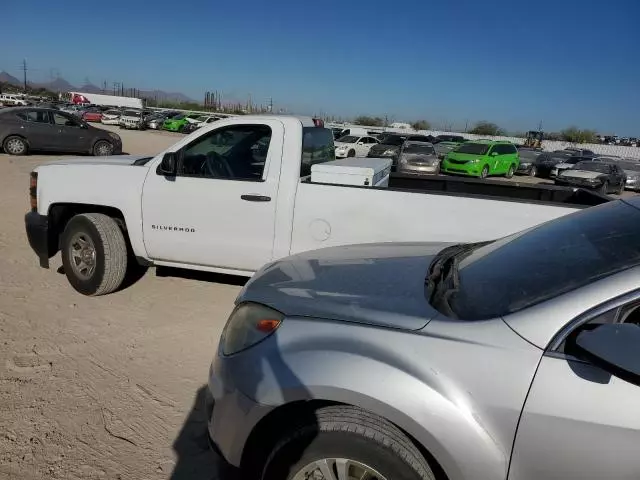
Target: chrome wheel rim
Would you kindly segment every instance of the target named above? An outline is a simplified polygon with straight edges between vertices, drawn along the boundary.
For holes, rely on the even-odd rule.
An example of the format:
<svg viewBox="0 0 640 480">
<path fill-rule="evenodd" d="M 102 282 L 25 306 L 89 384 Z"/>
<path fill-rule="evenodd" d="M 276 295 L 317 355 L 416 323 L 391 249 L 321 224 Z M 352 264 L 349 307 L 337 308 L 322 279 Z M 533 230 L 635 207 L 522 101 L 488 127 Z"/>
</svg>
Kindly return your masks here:
<svg viewBox="0 0 640 480">
<path fill-rule="evenodd" d="M 101 143 L 97 146 L 96 150 L 99 156 L 106 156 L 110 155 L 112 151 L 112 147 L 110 144 L 106 143 Z"/>
<path fill-rule="evenodd" d="M 6 148 L 8 151 L 8 153 L 15 154 L 20 154 L 24 152 L 25 148 L 24 142 L 22 140 L 15 138 L 7 140 Z"/>
<path fill-rule="evenodd" d="M 95 271 L 96 263 L 96 251 L 94 243 L 88 235 L 84 233 L 76 233 L 71 239 L 68 252 L 72 270 L 77 277 L 83 280 L 87 280 L 91 278 Z"/>
<path fill-rule="evenodd" d="M 292 480 L 385 480 L 387 479 L 373 468 L 360 462 L 354 460 L 341 458 L 326 458 L 314 461 L 305 466 L 301 469 L 293 476 Z"/>
</svg>

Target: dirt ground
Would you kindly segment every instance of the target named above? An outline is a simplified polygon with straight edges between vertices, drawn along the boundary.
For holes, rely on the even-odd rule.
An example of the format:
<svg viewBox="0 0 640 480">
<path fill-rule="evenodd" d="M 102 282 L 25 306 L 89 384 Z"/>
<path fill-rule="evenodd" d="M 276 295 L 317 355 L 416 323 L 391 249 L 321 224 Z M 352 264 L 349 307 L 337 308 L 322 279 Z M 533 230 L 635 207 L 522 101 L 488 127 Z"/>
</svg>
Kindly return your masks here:
<svg viewBox="0 0 640 480">
<path fill-rule="evenodd" d="M 0 443 L 0 479 L 157 479 L 188 480 L 226 479 L 230 476 L 207 447 L 205 428 L 199 409 L 199 401 L 217 340 L 243 280 L 229 277 L 200 275 L 198 279 L 177 276 L 161 277 L 151 269 L 140 282 L 118 293 L 90 299 L 74 292 L 58 269 L 61 261 L 56 257 L 50 270 L 41 269 L 25 238 L 23 217 L 28 208 L 29 170 L 53 156 L 10 157 L 0 153 L 0 205 L 3 211 L 0 232 Z M 182 137 L 164 132 L 120 132 L 126 152 L 134 154 L 157 153 Z M 517 176 L 513 181 L 530 182 L 538 179 Z"/>
<path fill-rule="evenodd" d="M 77 294 L 57 270 L 60 265 L 59 255 L 49 270 L 41 269 L 25 237 L 23 218 L 28 208 L 28 171 L 52 156 L 11 157 L 0 153 L 0 204 L 3 212 L 0 233 L 0 451 L 0 479 L 171 479 L 175 480 L 227 478 L 220 475 L 216 458 L 208 451 L 204 428 L 197 404 L 220 333 L 242 282 L 236 278 L 216 277 L 194 280 L 174 276 L 160 277 L 151 269 L 140 282 L 118 293 L 93 299 Z M 174 143 L 181 136 L 155 132 L 120 132 L 127 153 L 155 153 Z"/>
</svg>

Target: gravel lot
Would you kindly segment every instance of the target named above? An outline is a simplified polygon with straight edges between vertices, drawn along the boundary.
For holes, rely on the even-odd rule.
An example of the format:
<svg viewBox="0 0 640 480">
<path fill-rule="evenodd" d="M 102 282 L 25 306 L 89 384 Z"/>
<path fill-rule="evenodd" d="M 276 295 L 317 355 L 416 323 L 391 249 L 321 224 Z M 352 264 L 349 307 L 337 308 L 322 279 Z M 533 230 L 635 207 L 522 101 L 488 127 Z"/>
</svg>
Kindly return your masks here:
<svg viewBox="0 0 640 480">
<path fill-rule="evenodd" d="M 23 217 L 28 208 L 28 171 L 52 156 L 10 157 L 0 153 L 0 191 L 4 222 L 0 234 L 0 335 L 3 345 L 0 362 L 0 479 L 168 479 L 174 480 L 228 478 L 207 448 L 204 426 L 199 416 L 198 401 L 218 338 L 243 279 L 202 274 L 197 279 L 178 276 L 159 276 L 152 269 L 141 281 L 118 293 L 98 298 L 87 298 L 74 292 L 58 269 L 61 261 L 56 257 L 50 270 L 39 269 L 35 254 L 30 250 L 24 232 Z M 163 132 L 120 131 L 127 154 L 157 153 L 176 141 L 182 135 Z M 528 183 L 541 180 L 515 176 L 514 181 Z"/>
<path fill-rule="evenodd" d="M 0 363 L 0 479 L 176 479 L 219 479 L 215 457 L 209 452 L 195 403 L 199 391 L 206 381 L 208 369 L 220 333 L 239 289 L 240 279 L 210 276 L 203 277 L 220 283 L 174 277 L 160 277 L 151 269 L 140 282 L 118 293 L 90 299 L 73 292 L 63 275 L 56 272 L 61 263 L 58 255 L 49 271 L 40 268 L 25 238 L 23 217 L 28 209 L 28 171 L 52 156 L 11 157 L 0 153 L 0 191 L 4 222 L 0 234 L 0 337 L 2 344 Z M 165 133 L 129 131 L 121 133 L 126 152 L 136 154 L 161 152 L 182 136 Z"/>
</svg>

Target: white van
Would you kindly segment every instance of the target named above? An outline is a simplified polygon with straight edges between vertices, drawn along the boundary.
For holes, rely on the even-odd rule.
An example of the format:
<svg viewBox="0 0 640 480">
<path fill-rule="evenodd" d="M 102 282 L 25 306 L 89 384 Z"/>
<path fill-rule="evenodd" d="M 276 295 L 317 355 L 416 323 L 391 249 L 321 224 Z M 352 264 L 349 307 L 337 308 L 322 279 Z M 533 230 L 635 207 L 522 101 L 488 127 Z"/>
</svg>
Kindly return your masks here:
<svg viewBox="0 0 640 480">
<path fill-rule="evenodd" d="M 349 135 L 358 136 L 365 136 L 369 135 L 367 129 L 358 127 L 351 127 L 342 130 L 336 139 L 336 140 L 341 137 Z"/>
</svg>

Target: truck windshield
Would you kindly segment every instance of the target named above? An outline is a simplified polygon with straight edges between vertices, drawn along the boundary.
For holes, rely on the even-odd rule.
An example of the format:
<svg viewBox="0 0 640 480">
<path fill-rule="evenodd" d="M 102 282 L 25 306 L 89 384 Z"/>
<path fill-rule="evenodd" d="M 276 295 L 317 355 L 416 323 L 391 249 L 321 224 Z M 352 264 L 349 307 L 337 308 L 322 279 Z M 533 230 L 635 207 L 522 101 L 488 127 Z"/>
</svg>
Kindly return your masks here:
<svg viewBox="0 0 640 480">
<path fill-rule="evenodd" d="M 585 209 L 487 244 L 478 244 L 477 248 L 462 249 L 453 262 L 448 262 L 452 269 L 451 280 L 435 282 L 431 295 L 431 305 L 447 315 L 466 320 L 478 320 L 501 317 L 516 312 L 561 295 L 623 270 L 640 265 L 640 210 L 622 201 L 616 201 Z M 432 265 L 440 266 L 445 264 L 437 256 Z"/>
<path fill-rule="evenodd" d="M 482 155 L 486 154 L 489 148 L 489 145 L 480 143 L 465 143 L 456 149 L 455 152 L 458 153 L 469 154 Z"/>
</svg>

